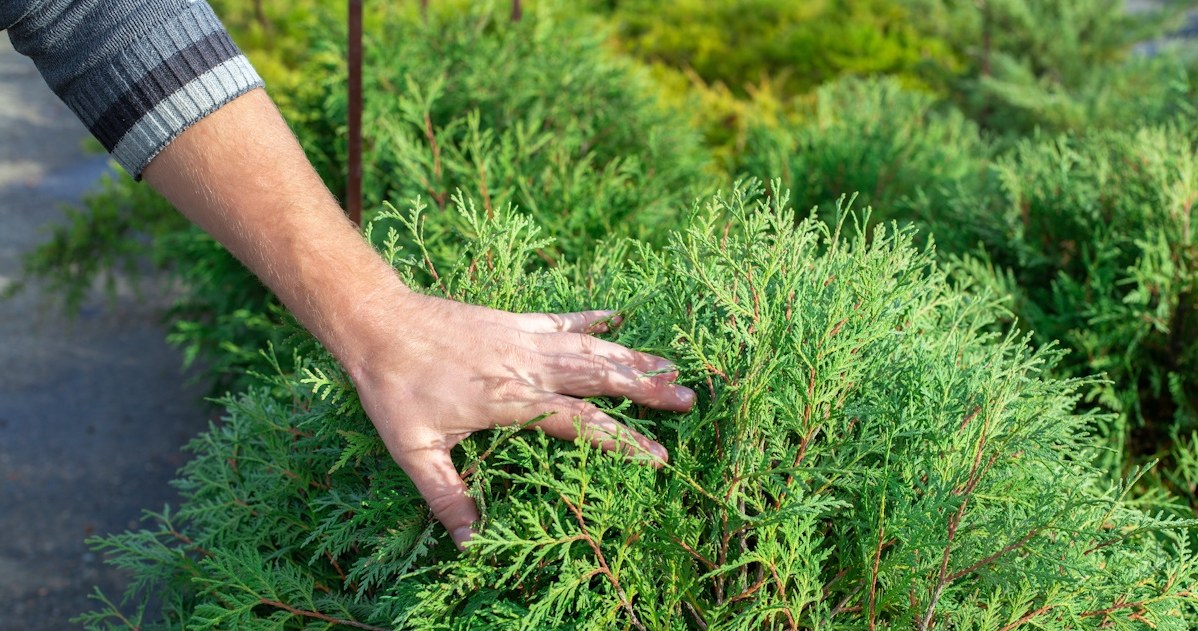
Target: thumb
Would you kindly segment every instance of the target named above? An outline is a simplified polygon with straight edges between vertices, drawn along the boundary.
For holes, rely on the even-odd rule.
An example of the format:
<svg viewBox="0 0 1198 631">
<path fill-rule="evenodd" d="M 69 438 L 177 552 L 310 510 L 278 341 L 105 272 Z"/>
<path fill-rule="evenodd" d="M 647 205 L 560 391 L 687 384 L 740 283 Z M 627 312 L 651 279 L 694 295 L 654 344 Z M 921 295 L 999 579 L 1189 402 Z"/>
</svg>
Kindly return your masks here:
<svg viewBox="0 0 1198 631">
<path fill-rule="evenodd" d="M 467 488 L 454 466 L 447 449 L 430 446 L 423 449 L 405 454 L 402 465 L 431 509 L 433 514 L 449 532 L 455 544 L 461 550 L 473 534 L 472 524 L 480 518 L 475 502 L 467 495 Z"/>
</svg>

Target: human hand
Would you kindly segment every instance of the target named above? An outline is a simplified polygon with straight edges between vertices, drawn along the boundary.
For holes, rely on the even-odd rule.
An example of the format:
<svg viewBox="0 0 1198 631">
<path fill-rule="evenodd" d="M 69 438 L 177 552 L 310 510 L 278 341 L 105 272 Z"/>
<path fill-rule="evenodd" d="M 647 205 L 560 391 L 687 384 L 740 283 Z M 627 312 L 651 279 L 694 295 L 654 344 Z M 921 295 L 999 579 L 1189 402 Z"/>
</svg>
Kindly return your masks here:
<svg viewBox="0 0 1198 631">
<path fill-rule="evenodd" d="M 678 375 L 669 361 L 593 337 L 592 333 L 606 332 L 614 312 L 594 311 L 565 314 L 515 314 L 408 292 L 390 312 L 402 320 L 352 373 L 363 405 L 395 461 L 406 471 L 459 548 L 472 536 L 471 524 L 479 519 L 478 511 L 450 457 L 450 449 L 473 432 L 549 416 L 531 425 L 559 439 L 573 440 L 581 431 L 595 446 L 643 458 L 657 467 L 669 457 L 664 447 L 625 426 L 578 397 L 604 396 L 625 397 L 636 403 L 661 410 L 688 411 L 696 398 L 692 390 L 672 383 Z"/>
<path fill-rule="evenodd" d="M 671 383 L 677 376 L 667 361 L 589 336 L 605 330 L 610 311 L 569 314 L 513 314 L 416 294 L 404 287 L 392 269 L 345 218 L 265 93 L 256 89 L 231 102 L 182 133 L 148 165 L 144 177 L 181 212 L 211 234 L 256 273 L 349 371 L 364 407 L 394 459 L 406 471 L 459 546 L 468 539 L 479 514 L 450 458 L 450 449 L 472 432 L 548 416 L 533 426 L 562 439 L 576 438 L 576 417 L 585 436 L 601 448 L 666 460 L 664 448 L 622 425 L 578 397 L 599 396 L 626 397 L 641 405 L 683 412 L 693 405 L 694 392 Z"/>
</svg>

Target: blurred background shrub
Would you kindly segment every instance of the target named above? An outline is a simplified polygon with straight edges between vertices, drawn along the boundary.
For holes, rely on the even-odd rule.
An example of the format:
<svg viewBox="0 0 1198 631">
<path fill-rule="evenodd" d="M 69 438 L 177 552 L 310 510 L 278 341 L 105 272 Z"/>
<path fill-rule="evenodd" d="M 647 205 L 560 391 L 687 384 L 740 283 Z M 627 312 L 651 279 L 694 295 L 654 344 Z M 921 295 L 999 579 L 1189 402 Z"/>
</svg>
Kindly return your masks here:
<svg viewBox="0 0 1198 631">
<path fill-rule="evenodd" d="M 599 240 L 627 235 L 659 243 L 677 223 L 677 215 L 710 183 L 709 160 L 695 131 L 659 100 L 644 69 L 604 48 L 603 26 L 596 19 L 571 15 L 564 9 L 550 7 L 514 24 L 503 6 L 428 12 L 424 19 L 388 22 L 385 36 L 368 39 L 365 64 L 364 159 L 365 208 L 378 208 L 382 201 L 422 197 L 442 212 L 458 189 L 482 192 L 481 202 L 487 214 L 510 204 L 535 217 L 557 240 L 553 250 L 542 253 L 548 262 L 585 257 Z M 323 57 L 311 70 L 322 89 L 305 107 L 320 114 L 299 130 L 300 137 L 336 192 L 344 181 L 345 69 L 339 58 Z M 434 237 L 451 213 L 430 213 L 427 228 Z"/>
<path fill-rule="evenodd" d="M 757 125 L 750 127 L 746 148 L 735 167 L 740 174 L 768 173 L 781 178 L 784 187 L 791 189 L 796 208 L 833 210 L 841 196 L 855 196 L 858 207 L 873 206 L 876 220 L 912 220 L 913 199 L 979 177 L 992 148 L 975 123 L 951 106 L 928 93 L 905 88 L 893 77 L 864 79 L 849 76 L 819 87 L 812 102 L 798 107 L 795 120 L 777 126 Z"/>
<path fill-rule="evenodd" d="M 1181 123 L 1133 130 L 1028 138 L 987 165 L 987 175 L 936 200 L 924 199 L 917 211 L 929 220 L 942 252 L 968 253 L 953 265 L 959 277 L 1011 296 L 1012 325 L 1034 332 L 1037 343 L 1059 342 L 1070 351 L 1059 371 L 1072 376 L 1103 374 L 1108 380 L 1086 393 L 1089 404 L 1118 413 L 1110 425 L 1100 427 L 1099 439 L 1110 451 L 1102 460 L 1116 476 L 1159 458 L 1164 480 L 1197 510 L 1192 434 L 1198 429 L 1198 228 L 1194 221 L 1194 205 L 1198 198 L 1198 157 L 1193 126 Z"/>
</svg>

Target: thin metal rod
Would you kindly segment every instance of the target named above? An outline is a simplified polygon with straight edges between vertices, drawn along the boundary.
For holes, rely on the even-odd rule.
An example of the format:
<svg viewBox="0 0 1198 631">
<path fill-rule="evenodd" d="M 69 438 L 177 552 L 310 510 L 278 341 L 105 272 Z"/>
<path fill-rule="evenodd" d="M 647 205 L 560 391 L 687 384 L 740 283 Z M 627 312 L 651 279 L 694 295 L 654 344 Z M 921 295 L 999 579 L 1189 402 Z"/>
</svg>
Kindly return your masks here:
<svg viewBox="0 0 1198 631">
<path fill-rule="evenodd" d="M 346 196 L 346 208 L 350 219 L 356 224 L 361 224 L 362 198 L 362 137 L 361 130 L 362 108 L 362 0 L 349 0 L 348 85 L 348 137 L 347 141 L 348 165 L 348 178 Z"/>
</svg>

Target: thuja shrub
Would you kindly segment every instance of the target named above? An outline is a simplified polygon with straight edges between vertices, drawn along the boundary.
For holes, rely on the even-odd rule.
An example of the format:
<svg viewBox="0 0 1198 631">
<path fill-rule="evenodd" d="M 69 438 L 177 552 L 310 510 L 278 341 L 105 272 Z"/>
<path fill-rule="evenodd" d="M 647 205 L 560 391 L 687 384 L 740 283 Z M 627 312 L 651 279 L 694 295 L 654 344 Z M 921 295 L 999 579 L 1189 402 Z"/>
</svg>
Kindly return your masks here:
<svg viewBox="0 0 1198 631">
<path fill-rule="evenodd" d="M 575 282 L 567 271 L 527 265 L 546 240 L 527 218 L 504 210 L 490 220 L 471 203 L 461 212 L 473 235 L 463 258 L 439 272 L 438 294 L 513 309 L 558 310 L 597 305 L 620 306 L 627 318 L 614 340 L 678 359 L 682 379 L 701 393 L 693 412 L 667 416 L 613 401 L 600 401 L 611 413 L 669 447 L 671 462 L 659 470 L 532 431 L 505 430 L 479 434 L 464 442 L 455 457 L 485 517 L 467 551 L 459 554 L 375 436 L 343 374 L 325 355 L 311 355 L 300 380 L 279 379 L 286 396 L 254 392 L 226 400 L 227 417 L 191 444 L 196 457 L 181 472 L 182 506 L 154 516 L 147 529 L 99 539 L 111 560 L 135 573 L 129 597 L 142 608 L 121 615 L 112 601 L 83 620 L 90 625 L 150 628 L 577 629 L 1009 629 L 1190 628 L 1196 620 L 1195 566 L 1184 530 L 1194 524 L 1147 514 L 1125 501 L 1126 485 L 1107 486 L 1090 464 L 1089 415 L 1074 412 L 1079 393 L 1095 382 L 1046 378 L 1061 353 L 986 332 L 999 312 L 994 301 L 960 293 L 907 229 L 880 227 L 868 235 L 852 221 L 832 227 L 815 219 L 798 220 L 779 191 L 767 200 L 744 187 L 708 200 L 663 250 L 626 241 L 608 246 L 587 282 Z M 377 215 L 370 232 L 419 231 L 419 217 L 387 210 Z M 385 246 L 382 253 L 409 276 L 425 259 Z"/>
<path fill-rule="evenodd" d="M 982 186 L 959 189 L 925 212 L 956 228 L 936 233 L 940 246 L 960 253 L 981 242 L 985 255 L 961 259 L 956 267 L 958 275 L 1013 294 L 1012 310 L 1021 326 L 1034 331 L 1037 342 L 1058 340 L 1071 351 L 1058 370 L 1073 375 L 1103 373 L 1108 380 L 1087 387 L 1087 399 L 1117 414 L 1103 431 L 1122 470 L 1152 458 L 1165 458 L 1164 474 L 1196 506 L 1194 461 L 1190 436 L 1198 427 L 1198 266 L 1194 205 L 1198 197 L 1198 153 L 1192 126 L 1171 125 L 1130 132 L 1110 132 L 1029 139 L 989 165 Z"/>
<path fill-rule="evenodd" d="M 741 173 L 771 173 L 780 176 L 783 186 L 793 191 L 796 208 L 803 209 L 819 207 L 826 211 L 834 209 L 839 198 L 857 194 L 859 202 L 879 209 L 876 219 L 911 219 L 915 198 L 939 199 L 940 191 L 981 177 L 992 146 L 982 137 L 977 126 L 955 109 L 927 93 L 906 88 L 894 78 L 864 79 L 849 77 L 820 87 L 812 105 L 802 107 L 795 120 L 778 128 L 759 126 L 750 131 L 748 143 L 735 168 Z"/>
<path fill-rule="evenodd" d="M 1192 2 L 1152 2 L 1153 11 L 1129 11 L 1124 0 L 980 0 L 976 2 L 958 2 L 954 0 L 901 0 L 917 31 L 941 41 L 956 54 L 948 57 L 955 65 L 944 64 L 941 58 L 928 56 L 924 75 L 929 83 L 955 98 L 962 110 L 988 128 L 1001 133 L 1029 133 L 1037 129 L 1055 131 L 1082 130 L 1096 126 L 1126 127 L 1129 122 L 1190 109 L 1193 96 L 1192 79 L 1178 82 L 1177 60 L 1161 64 L 1136 59 L 1131 55 L 1134 45 L 1164 36 Z"/>
<path fill-rule="evenodd" d="M 540 2 L 514 23 L 509 2 L 488 2 L 465 10 L 453 7 L 440 11 L 434 2 L 423 19 L 399 16 L 380 25 L 377 35 L 367 41 L 365 76 L 365 171 L 366 207 L 377 207 L 382 200 L 426 197 L 435 212 L 428 214 L 430 239 L 439 243 L 462 229 L 445 226 L 455 215 L 445 211 L 457 189 L 480 192 L 480 202 L 488 214 L 513 203 L 558 238 L 546 257 L 571 259 L 586 256 L 598 240 L 626 235 L 648 240 L 658 239 L 678 224 L 677 209 L 686 207 L 705 189 L 708 154 L 688 121 L 660 103 L 648 76 L 633 62 L 606 49 L 602 24 L 564 3 Z M 344 67 L 338 56 L 312 74 L 326 78 L 314 135 L 306 144 L 334 187 L 344 181 L 343 143 L 327 141 L 342 136 L 345 117 Z"/>
<path fill-rule="evenodd" d="M 948 66 L 955 66 L 945 42 L 920 32 L 899 0 L 823 0 L 803 2 L 784 0 L 732 0 L 720 2 L 685 0 L 670 2 L 589 0 L 589 4 L 614 25 L 616 47 L 650 64 L 665 96 L 690 117 L 720 158 L 732 157 L 744 149 L 746 130 L 759 124 L 770 125 L 789 114 L 795 97 L 809 98 L 820 85 L 847 75 L 897 75 L 907 82 L 920 83 L 919 70 L 931 57 Z"/>
<path fill-rule="evenodd" d="M 782 91 L 790 96 L 808 93 L 823 83 L 851 74 L 895 74 L 914 79 L 919 66 L 931 60 L 954 66 L 954 54 L 945 41 L 921 31 L 904 6 L 904 0 L 819 0 L 805 3 L 785 0 L 732 0 L 721 2 L 686 0 L 665 3 L 648 0 L 589 0 L 597 11 L 608 14 L 617 28 L 617 43 L 624 49 L 645 60 L 692 71 L 705 82 L 722 84 L 745 96 L 747 87 L 767 79 L 783 85 Z"/>
<path fill-rule="evenodd" d="M 991 143 L 954 109 L 889 81 L 847 80 L 824 88 L 810 118 L 778 133 L 758 128 L 742 161 L 742 169 L 783 173 L 784 184 L 795 187 L 798 208 L 832 207 L 837 195 L 859 191 L 864 201 L 889 207 L 885 215 L 931 228 L 940 253 L 963 257 L 955 267 L 957 276 L 1014 298 L 1003 324 L 1034 332 L 1036 344 L 1061 343 L 1069 352 L 1057 371 L 1072 376 L 1103 374 L 1107 380 L 1086 389 L 1086 404 L 1113 413 L 1096 428 L 1108 450 L 1097 451 L 1102 466 L 1119 475 L 1158 459 L 1164 461 L 1146 481 L 1160 481 L 1198 508 L 1193 434 L 1198 428 L 1198 370 L 1194 298 L 1196 261 L 1193 247 L 1192 206 L 1197 198 L 1193 125 L 1038 136 L 1005 143 Z M 1137 491 L 1159 500 L 1155 484 Z"/>
</svg>

